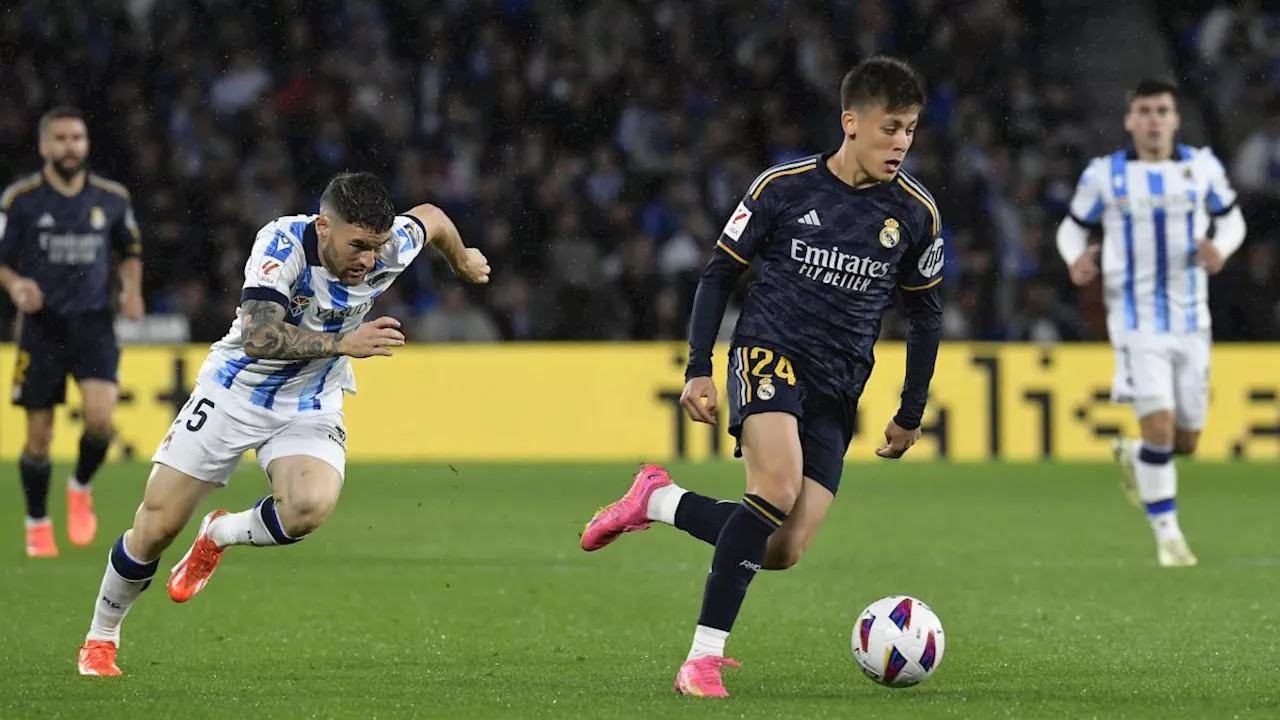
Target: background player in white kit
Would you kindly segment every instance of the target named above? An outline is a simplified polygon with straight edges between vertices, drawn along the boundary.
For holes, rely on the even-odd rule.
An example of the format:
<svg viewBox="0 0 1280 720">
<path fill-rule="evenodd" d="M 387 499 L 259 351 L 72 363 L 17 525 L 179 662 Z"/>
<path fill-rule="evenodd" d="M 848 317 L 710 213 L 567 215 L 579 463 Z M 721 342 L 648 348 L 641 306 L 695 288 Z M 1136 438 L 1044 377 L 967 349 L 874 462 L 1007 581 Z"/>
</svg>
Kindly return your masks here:
<svg viewBox="0 0 1280 720">
<path fill-rule="evenodd" d="M 1080 179 L 1069 212 L 1057 232 L 1057 244 L 1077 286 L 1095 279 L 1101 254 L 1108 332 L 1117 357 L 1112 400 L 1133 405 L 1141 426 L 1142 441 L 1117 439 L 1113 449 L 1125 475 L 1125 489 L 1132 503 L 1144 506 L 1156 537 L 1158 562 L 1163 566 L 1185 566 L 1197 564 L 1179 526 L 1176 513 L 1177 481 L 1173 455 L 1194 453 L 1207 411 L 1211 337 L 1207 275 L 1217 273 L 1245 238 L 1245 223 L 1222 165 L 1209 148 L 1194 148 L 1174 142 L 1179 123 L 1174 83 L 1144 79 L 1132 92 L 1124 126 L 1132 138 L 1132 147 L 1092 160 Z M 1089 230 L 1102 230 L 1102 245 L 1088 246 Z"/>
<path fill-rule="evenodd" d="M 356 389 L 350 358 L 389 354 L 405 342 L 397 321 L 389 317 L 363 322 L 372 304 L 429 242 L 465 281 L 487 283 L 490 267 L 481 252 L 464 246 L 450 218 L 433 206 L 423 204 L 397 216 L 387 190 L 373 174 L 336 175 L 322 194 L 319 216 L 302 215 L 279 218 L 260 229 L 247 263 L 240 309 L 228 335 L 213 345 L 191 395 L 152 459 L 155 463 L 133 525 L 112 547 L 88 635 L 78 657 L 79 672 L 86 675 L 120 675 L 115 660 L 123 617 L 154 576 L 160 556 L 187 523 L 198 504 L 215 488 L 225 485 L 244 452 L 253 448 L 273 490 L 252 508 L 233 514 L 218 509 L 205 517 L 193 546 L 173 569 L 167 587 L 172 600 L 184 603 L 204 588 L 228 545 L 272 546 L 296 543 L 319 526 L 335 507 L 344 479 L 345 445 L 342 410 L 343 392 Z"/>
</svg>

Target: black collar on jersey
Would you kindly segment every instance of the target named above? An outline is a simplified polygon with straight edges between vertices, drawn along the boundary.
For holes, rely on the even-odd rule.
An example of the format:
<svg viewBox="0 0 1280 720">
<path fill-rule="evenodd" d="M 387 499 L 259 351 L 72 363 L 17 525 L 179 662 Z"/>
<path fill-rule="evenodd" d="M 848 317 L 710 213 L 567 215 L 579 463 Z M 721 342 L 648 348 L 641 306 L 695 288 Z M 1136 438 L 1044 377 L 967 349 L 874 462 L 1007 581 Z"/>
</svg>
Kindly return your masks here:
<svg viewBox="0 0 1280 720">
<path fill-rule="evenodd" d="M 318 235 L 314 219 L 305 228 L 302 241 L 307 264 L 311 266 L 321 266 L 322 264 L 318 248 Z"/>
<path fill-rule="evenodd" d="M 1181 142 L 1175 134 L 1174 141 L 1173 157 L 1170 160 L 1179 161 L 1188 161 L 1192 159 L 1191 151 L 1189 146 Z M 1135 145 L 1131 142 L 1127 147 L 1125 156 L 1127 161 L 1138 161 L 1139 157 Z"/>
</svg>

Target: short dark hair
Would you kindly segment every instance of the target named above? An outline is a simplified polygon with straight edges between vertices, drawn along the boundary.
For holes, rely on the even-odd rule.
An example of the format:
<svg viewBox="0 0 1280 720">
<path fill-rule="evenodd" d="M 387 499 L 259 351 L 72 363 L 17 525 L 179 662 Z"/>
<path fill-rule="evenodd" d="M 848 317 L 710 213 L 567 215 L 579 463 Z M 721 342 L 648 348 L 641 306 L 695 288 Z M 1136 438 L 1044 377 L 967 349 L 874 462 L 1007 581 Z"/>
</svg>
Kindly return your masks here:
<svg viewBox="0 0 1280 720">
<path fill-rule="evenodd" d="M 1137 83 L 1130 92 L 1128 99 L 1130 103 L 1137 99 L 1167 94 L 1172 95 L 1176 101 L 1178 91 L 1178 85 L 1174 80 L 1167 78 L 1144 78 Z"/>
<path fill-rule="evenodd" d="M 927 98 L 923 77 L 906 62 L 879 54 L 863 60 L 846 74 L 841 84 L 841 107 L 845 110 L 877 104 L 882 105 L 890 112 L 899 112 L 912 108 L 923 107 Z"/>
<path fill-rule="evenodd" d="M 340 173 L 332 178 L 324 190 L 320 200 L 320 207 L 336 215 L 346 222 L 372 232 L 386 232 L 393 226 L 395 213 L 394 206 L 389 192 L 378 177 L 368 172 Z"/>
<path fill-rule="evenodd" d="M 40 117 L 38 125 L 38 133 L 40 138 L 43 139 L 51 123 L 56 120 L 65 119 L 71 119 L 78 120 L 85 124 L 85 117 L 80 109 L 70 106 L 57 106 L 48 110 Z"/>
</svg>

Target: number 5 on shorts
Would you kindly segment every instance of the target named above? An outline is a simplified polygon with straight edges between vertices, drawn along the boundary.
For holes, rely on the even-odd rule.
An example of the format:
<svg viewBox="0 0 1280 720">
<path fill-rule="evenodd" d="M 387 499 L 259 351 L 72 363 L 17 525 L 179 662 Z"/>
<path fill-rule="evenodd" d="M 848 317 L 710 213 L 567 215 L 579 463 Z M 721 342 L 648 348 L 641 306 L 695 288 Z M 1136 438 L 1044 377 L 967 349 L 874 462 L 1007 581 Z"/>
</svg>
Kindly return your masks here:
<svg viewBox="0 0 1280 720">
<path fill-rule="evenodd" d="M 186 429 L 192 432 L 197 432 L 204 426 L 208 419 L 208 415 L 205 409 L 214 409 L 215 405 L 212 401 L 206 398 L 200 398 L 190 413 L 191 416 L 186 423 Z"/>
</svg>

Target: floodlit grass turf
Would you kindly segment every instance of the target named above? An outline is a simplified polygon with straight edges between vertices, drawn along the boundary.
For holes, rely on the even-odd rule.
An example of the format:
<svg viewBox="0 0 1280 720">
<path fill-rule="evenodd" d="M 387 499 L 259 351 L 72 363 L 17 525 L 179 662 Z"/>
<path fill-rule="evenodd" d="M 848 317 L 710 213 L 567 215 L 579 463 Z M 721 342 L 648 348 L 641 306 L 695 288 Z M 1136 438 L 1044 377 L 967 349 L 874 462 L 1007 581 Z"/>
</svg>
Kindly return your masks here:
<svg viewBox="0 0 1280 720">
<path fill-rule="evenodd" d="M 1202 563 L 1194 569 L 1158 569 L 1146 521 L 1125 503 L 1108 466 L 878 464 L 849 466 L 843 492 L 809 554 L 793 571 L 758 575 L 729 648 L 744 667 L 727 670 L 728 702 L 673 697 L 669 683 L 688 649 L 711 549 L 669 527 L 633 534 L 595 555 L 578 550 L 577 533 L 594 510 L 626 489 L 635 466 L 354 466 L 339 511 L 316 536 L 293 548 L 233 548 L 205 593 L 184 607 L 168 600 L 162 581 L 193 536 L 195 521 L 162 561 L 162 575 L 126 620 L 120 679 L 78 677 L 74 665 L 109 545 L 133 516 L 146 467 L 108 466 L 98 480 L 99 537 L 93 548 L 77 550 L 61 539 L 61 559 L 29 562 L 22 554 L 17 479 L 5 470 L 10 543 L 0 551 L 4 621 L 0 718 L 91 717 L 253 717 L 848 718 L 1216 718 L 1280 716 L 1279 630 L 1280 558 L 1274 521 L 1280 502 L 1280 475 L 1274 465 L 1182 465 L 1182 522 Z M 935 677 L 917 689 L 883 690 L 859 675 L 849 653 L 850 624 L 866 603 L 893 592 L 917 595 L 936 608 L 948 632 L 947 652 Z M 740 465 L 729 463 L 672 468 L 685 485 L 727 497 L 741 494 Z M 256 469 L 245 469 L 213 501 L 234 509 L 249 505 L 266 487 Z"/>
</svg>

